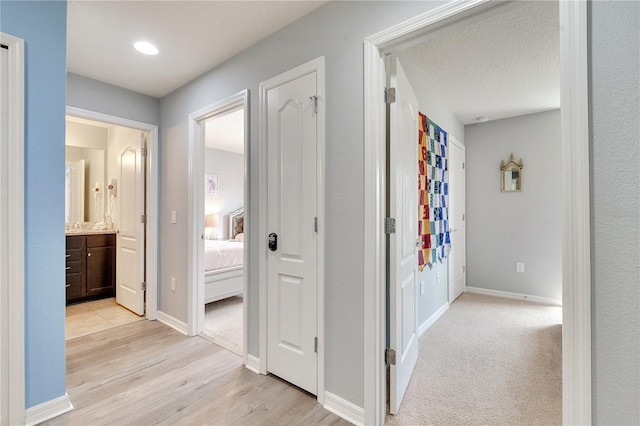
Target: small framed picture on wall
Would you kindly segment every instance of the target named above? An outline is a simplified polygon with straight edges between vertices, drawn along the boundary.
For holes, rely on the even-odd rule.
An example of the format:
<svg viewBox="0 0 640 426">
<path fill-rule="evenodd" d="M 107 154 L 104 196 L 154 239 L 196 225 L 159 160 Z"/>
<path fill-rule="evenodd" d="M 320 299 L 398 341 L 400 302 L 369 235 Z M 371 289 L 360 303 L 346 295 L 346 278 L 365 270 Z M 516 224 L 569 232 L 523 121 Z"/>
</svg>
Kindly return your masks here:
<svg viewBox="0 0 640 426">
<path fill-rule="evenodd" d="M 215 195 L 219 195 L 219 188 L 220 190 L 219 183 L 220 185 L 219 179 L 219 175 L 205 174 L 205 194 Z"/>
</svg>

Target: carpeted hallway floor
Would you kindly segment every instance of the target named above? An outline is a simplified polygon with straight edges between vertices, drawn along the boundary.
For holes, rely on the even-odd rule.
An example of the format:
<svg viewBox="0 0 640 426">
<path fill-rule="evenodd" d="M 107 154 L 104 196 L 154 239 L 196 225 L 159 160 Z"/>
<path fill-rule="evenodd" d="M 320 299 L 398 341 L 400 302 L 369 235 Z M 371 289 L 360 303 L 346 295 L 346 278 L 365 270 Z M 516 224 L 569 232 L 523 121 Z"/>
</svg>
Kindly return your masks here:
<svg viewBox="0 0 640 426">
<path fill-rule="evenodd" d="M 420 337 L 420 356 L 398 415 L 386 417 L 388 425 L 561 425 L 562 419 L 561 330 L 562 308 L 474 294 L 465 293 L 454 302 L 446 313 Z"/>
<path fill-rule="evenodd" d="M 243 298 L 240 296 L 235 296 L 205 305 L 205 322 L 202 336 L 215 343 L 243 357 Z"/>
</svg>

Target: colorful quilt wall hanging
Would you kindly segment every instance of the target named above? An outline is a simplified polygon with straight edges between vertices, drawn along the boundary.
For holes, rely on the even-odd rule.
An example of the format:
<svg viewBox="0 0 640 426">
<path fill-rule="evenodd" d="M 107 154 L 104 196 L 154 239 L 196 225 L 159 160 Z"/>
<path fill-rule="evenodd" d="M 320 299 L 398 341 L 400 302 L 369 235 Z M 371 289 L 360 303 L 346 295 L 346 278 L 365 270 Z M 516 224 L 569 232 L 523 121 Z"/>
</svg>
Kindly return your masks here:
<svg viewBox="0 0 640 426">
<path fill-rule="evenodd" d="M 448 214 L 448 161 L 447 157 L 448 141 L 448 133 L 423 114 L 419 112 L 418 171 L 418 187 L 419 203 L 418 228 L 419 236 L 422 242 L 422 249 L 418 252 L 419 270 L 423 271 L 426 265 L 430 267 L 438 261 L 442 262 L 448 255 L 451 249 Z"/>
</svg>

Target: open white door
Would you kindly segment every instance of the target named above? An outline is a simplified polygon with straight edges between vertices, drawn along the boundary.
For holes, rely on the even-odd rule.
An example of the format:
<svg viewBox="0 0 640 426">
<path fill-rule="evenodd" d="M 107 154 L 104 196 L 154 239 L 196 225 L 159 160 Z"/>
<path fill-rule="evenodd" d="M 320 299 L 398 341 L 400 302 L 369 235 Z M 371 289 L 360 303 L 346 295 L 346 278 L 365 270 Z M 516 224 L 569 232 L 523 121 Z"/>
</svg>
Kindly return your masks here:
<svg viewBox="0 0 640 426">
<path fill-rule="evenodd" d="M 317 215 L 317 143 L 318 137 L 317 110 L 317 71 L 300 76 L 294 75 L 266 91 L 267 102 L 268 201 L 267 221 L 270 243 L 267 251 L 268 297 L 267 370 L 315 395 L 318 387 L 318 357 L 315 349 L 317 335 L 317 271 L 318 239 L 314 222 Z"/>
<path fill-rule="evenodd" d="M 390 312 L 389 316 L 390 334 L 390 414 L 396 414 L 399 408 L 418 358 L 418 292 L 416 276 L 418 266 L 416 245 L 418 240 L 417 225 L 418 201 L 417 167 L 418 139 L 418 101 L 397 58 L 390 58 L 390 87 L 395 88 L 395 102 L 390 103 L 389 196 L 389 218 L 395 218 L 395 233 L 389 234 L 389 246 Z"/>
<path fill-rule="evenodd" d="M 464 218 L 465 210 L 465 171 L 464 167 L 465 159 L 465 153 L 464 146 L 457 142 L 454 138 L 450 137 L 449 156 L 449 175 L 450 179 L 449 188 L 449 211 L 451 247 L 451 251 L 449 255 L 449 303 L 452 303 L 464 290 L 466 285 L 465 224 Z"/>
<path fill-rule="evenodd" d="M 145 311 L 145 214 L 145 161 L 143 153 L 146 146 L 146 134 L 135 133 L 136 137 L 122 147 L 119 156 L 119 180 L 117 184 L 118 210 L 117 223 L 118 233 L 116 270 L 117 268 L 116 301 L 120 304 L 139 315 L 144 315 Z"/>
</svg>

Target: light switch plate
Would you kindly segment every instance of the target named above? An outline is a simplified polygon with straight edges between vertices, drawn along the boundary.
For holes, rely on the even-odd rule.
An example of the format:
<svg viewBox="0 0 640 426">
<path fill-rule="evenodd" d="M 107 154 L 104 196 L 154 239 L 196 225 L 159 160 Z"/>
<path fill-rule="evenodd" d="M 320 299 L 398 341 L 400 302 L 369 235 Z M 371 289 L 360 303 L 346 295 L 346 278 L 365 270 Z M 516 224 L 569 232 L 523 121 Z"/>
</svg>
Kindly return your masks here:
<svg viewBox="0 0 640 426">
<path fill-rule="evenodd" d="M 525 272 L 524 271 L 524 263 L 520 262 L 517 262 L 516 265 L 516 272 L 521 273 Z"/>
<path fill-rule="evenodd" d="M 176 224 L 177 222 L 177 213 L 176 211 L 172 211 L 171 214 L 171 222 L 172 224 Z"/>
</svg>

